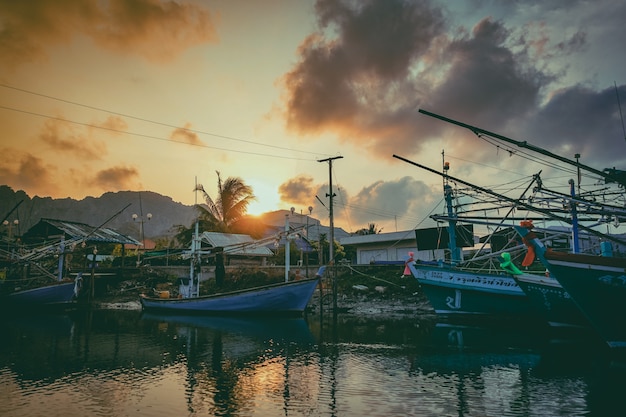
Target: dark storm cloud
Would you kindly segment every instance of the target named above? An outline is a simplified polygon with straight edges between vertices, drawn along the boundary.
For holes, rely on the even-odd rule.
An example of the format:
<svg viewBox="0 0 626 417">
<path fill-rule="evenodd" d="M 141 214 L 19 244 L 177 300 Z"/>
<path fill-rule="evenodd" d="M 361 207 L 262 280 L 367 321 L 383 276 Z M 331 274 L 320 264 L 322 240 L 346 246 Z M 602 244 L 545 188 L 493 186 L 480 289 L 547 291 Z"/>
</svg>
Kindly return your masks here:
<svg viewBox="0 0 626 417">
<path fill-rule="evenodd" d="M 107 1 L 91 0 L 30 0 L 26 1 L 0 0 L 0 60 L 7 65 L 17 66 L 23 62 L 39 61 L 45 58 L 47 48 L 54 45 L 70 43 L 75 36 L 88 36 L 96 45 L 118 53 L 138 55 L 152 61 L 167 61 L 178 55 L 189 46 L 216 41 L 217 36 L 211 15 L 208 10 L 198 4 L 170 1 L 148 0 L 111 0 Z"/>
<path fill-rule="evenodd" d="M 372 0 L 358 3 L 318 1 L 317 6 L 321 31 L 311 37 L 300 47 L 301 61 L 284 79 L 288 90 L 287 107 L 287 123 L 289 128 L 304 133 L 334 132 L 346 141 L 352 141 L 372 152 L 390 154 L 399 149 L 417 151 L 425 140 L 437 139 L 444 127 L 418 115 L 417 108 L 444 109 L 449 116 L 460 115 L 480 123 L 505 127 L 508 120 L 524 115 L 536 107 L 541 89 L 554 78 L 548 73 L 537 70 L 530 65 L 525 47 L 513 53 L 511 33 L 499 22 L 488 19 L 479 22 L 471 33 L 457 33 L 455 39 L 447 35 L 443 12 L 427 1 L 416 2 Z M 330 38 L 331 28 L 336 31 L 337 39 Z"/>
<path fill-rule="evenodd" d="M 320 0 L 316 4 L 320 29 L 301 44 L 299 51 L 300 61 L 284 78 L 286 119 L 288 128 L 301 134 L 331 133 L 372 153 L 387 155 L 395 153 L 416 154 L 427 141 L 439 141 L 444 136 L 457 138 L 450 153 L 462 154 L 472 145 L 472 159 L 484 162 L 492 151 L 461 128 L 418 114 L 420 108 L 489 130 L 523 140 L 532 129 L 533 134 L 549 135 L 548 127 L 552 128 L 552 138 L 546 142 L 558 149 L 571 146 L 573 140 L 590 141 L 590 135 L 584 133 L 606 130 L 607 123 L 614 123 L 614 117 L 605 112 L 606 119 L 586 117 L 576 109 L 583 109 L 594 115 L 607 111 L 609 93 L 588 88 L 584 92 L 577 86 L 563 88 L 558 94 L 551 94 L 551 87 L 565 78 L 568 70 L 567 58 L 590 48 L 587 30 L 595 30 L 597 26 L 572 25 L 565 34 L 537 19 L 524 25 L 507 27 L 507 22 L 487 17 L 478 21 L 470 31 L 449 26 L 445 13 L 428 1 L 382 1 L 372 0 L 361 2 Z M 565 113 L 576 114 L 578 122 L 560 131 L 565 132 L 586 121 L 587 125 L 573 133 L 554 134 L 570 123 Z M 532 11 L 540 17 L 541 7 L 554 14 L 559 5 L 537 2 Z M 514 12 L 525 13 L 530 11 L 522 1 L 502 7 Z M 589 25 L 603 12 L 597 10 L 595 19 L 588 18 Z M 607 150 L 594 150 L 598 157 Z"/>
<path fill-rule="evenodd" d="M 415 86 L 407 82 L 415 59 L 426 53 L 431 46 L 432 40 L 443 34 L 443 18 L 441 12 L 426 1 L 408 1 L 390 0 L 357 2 L 337 1 L 317 1 L 316 8 L 319 18 L 320 32 L 310 36 L 300 47 L 301 62 L 283 78 L 287 91 L 286 104 L 288 128 L 301 133 L 319 133 L 325 131 L 334 131 L 350 141 L 357 135 L 360 145 L 381 146 L 375 141 L 383 136 L 387 139 L 398 134 L 398 128 L 407 122 L 403 119 L 406 109 L 414 107 Z M 332 34 L 336 34 L 336 38 L 328 39 Z"/>
<path fill-rule="evenodd" d="M 529 134 L 526 140 L 572 159 L 575 153 L 580 153 L 583 160 L 626 162 L 626 143 L 620 111 L 620 105 L 626 104 L 626 86 L 610 87 L 599 92 L 583 86 L 576 86 L 555 92 L 549 101 L 533 119 L 534 123 L 529 128 Z"/>
<path fill-rule="evenodd" d="M 475 26 L 471 34 L 450 42 L 445 51 L 445 58 L 450 66 L 445 79 L 440 86 L 432 92 L 432 98 L 428 100 L 428 104 L 433 109 L 443 110 L 449 117 L 456 118 L 461 117 L 472 120 L 472 124 L 480 126 L 490 126 L 493 130 L 505 126 L 508 121 L 525 115 L 530 111 L 534 110 L 538 103 L 540 89 L 551 80 L 547 75 L 526 64 L 525 53 L 514 54 L 506 45 L 510 38 L 510 32 L 500 23 L 485 18 Z"/>
</svg>

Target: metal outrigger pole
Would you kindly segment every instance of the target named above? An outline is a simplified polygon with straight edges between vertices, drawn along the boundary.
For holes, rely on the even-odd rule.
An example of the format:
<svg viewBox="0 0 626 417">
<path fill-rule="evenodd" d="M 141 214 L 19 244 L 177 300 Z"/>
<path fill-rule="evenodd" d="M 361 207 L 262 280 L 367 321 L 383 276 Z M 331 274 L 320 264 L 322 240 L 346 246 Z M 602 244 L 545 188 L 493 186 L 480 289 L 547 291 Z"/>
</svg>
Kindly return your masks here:
<svg viewBox="0 0 626 417">
<path fill-rule="evenodd" d="M 530 144 L 526 141 L 518 141 L 496 133 L 458 121 L 449 118 L 421 109 L 417 110 L 423 114 L 464 128 L 468 129 L 478 136 L 483 135 L 491 137 L 544 155 L 586 171 L 602 177 L 606 183 L 614 182 L 626 188 L 626 180 L 624 176 L 624 172 L 613 168 L 607 168 L 602 171 L 580 163 L 577 157 L 576 161 L 564 157 L 537 146 Z"/>
<path fill-rule="evenodd" d="M 573 221 L 568 218 L 556 215 L 548 209 L 544 209 L 503 195 L 479 186 L 448 175 L 447 178 L 455 182 L 465 185 L 483 193 L 496 197 L 502 200 L 533 212 L 539 213 L 553 220 L 564 222 L 570 225 L 573 225 Z M 578 224 L 577 227 L 593 235 L 624 245 L 626 245 L 626 241 L 610 235 L 601 233 L 589 227 Z M 433 169 L 394 154 L 393 157 L 432 173 L 442 176 L 445 175 Z"/>
</svg>

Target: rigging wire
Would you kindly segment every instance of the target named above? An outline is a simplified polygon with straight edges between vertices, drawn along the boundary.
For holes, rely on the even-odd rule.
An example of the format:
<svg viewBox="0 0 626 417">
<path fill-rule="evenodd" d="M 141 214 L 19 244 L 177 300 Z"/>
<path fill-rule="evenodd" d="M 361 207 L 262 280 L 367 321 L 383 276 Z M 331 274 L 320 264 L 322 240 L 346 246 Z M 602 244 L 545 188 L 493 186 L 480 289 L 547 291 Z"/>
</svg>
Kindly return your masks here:
<svg viewBox="0 0 626 417">
<path fill-rule="evenodd" d="M 552 160 L 547 159 L 542 156 L 535 155 L 522 149 L 516 149 L 509 145 L 500 144 L 496 139 L 481 132 L 474 132 L 477 137 L 489 144 L 499 149 L 503 149 L 511 155 L 515 155 L 526 160 L 542 164 L 573 175 L 577 174 L 577 171 Z"/>
</svg>

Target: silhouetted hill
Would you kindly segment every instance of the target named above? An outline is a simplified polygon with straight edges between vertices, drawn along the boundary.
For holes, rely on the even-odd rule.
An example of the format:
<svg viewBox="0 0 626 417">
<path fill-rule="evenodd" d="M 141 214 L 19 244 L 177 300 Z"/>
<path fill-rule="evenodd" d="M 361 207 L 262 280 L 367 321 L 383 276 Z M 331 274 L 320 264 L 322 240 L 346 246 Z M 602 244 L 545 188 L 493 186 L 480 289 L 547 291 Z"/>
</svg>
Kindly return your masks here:
<svg viewBox="0 0 626 417">
<path fill-rule="evenodd" d="M 89 197 L 79 200 L 69 198 L 55 199 L 48 197 L 31 197 L 22 190 L 16 191 L 6 185 L 0 185 L 0 221 L 6 217 L 11 222 L 15 219 L 19 220 L 18 229 L 12 232 L 21 235 L 43 218 L 49 218 L 83 223 L 93 226 L 99 226 L 106 222 L 105 226 L 137 239 L 141 238 L 140 230 L 141 223 L 139 219 L 143 218 L 144 237 L 152 239 L 176 235 L 177 225 L 192 226 L 196 216 L 195 208 L 172 200 L 172 198 L 148 191 L 131 191 L 107 192 L 98 197 Z M 260 236 L 269 231 L 268 227 L 277 231 L 284 230 L 285 218 L 291 213 L 286 210 L 278 210 L 256 217 L 250 216 L 243 220 L 250 230 L 249 235 L 256 231 Z M 309 239 L 318 240 L 321 233 L 328 234 L 328 226 L 322 226 L 317 218 L 296 213 L 290 216 L 290 224 L 292 228 L 309 226 Z M 335 238 L 339 239 L 350 235 L 340 228 L 335 228 Z M 7 214 L 20 202 L 19 206 L 7 216 Z M 133 221 L 133 214 L 137 214 L 138 220 Z M 149 221 L 147 215 L 151 214 Z"/>
<path fill-rule="evenodd" d="M 0 212 L 1 220 L 21 201 L 18 207 L 6 219 L 10 221 L 19 219 L 18 234 L 22 233 L 34 225 L 42 218 L 48 218 L 79 222 L 95 226 L 100 226 L 121 210 L 124 210 L 104 225 L 136 238 L 140 237 L 141 214 L 143 213 L 145 238 L 154 238 L 172 236 L 177 225 L 184 225 L 188 227 L 193 223 L 196 214 L 193 206 L 189 206 L 174 201 L 169 197 L 152 192 L 143 191 L 139 192 L 132 191 L 108 192 L 98 197 L 87 197 L 81 200 L 77 200 L 69 198 L 60 199 L 44 198 L 36 196 L 32 198 L 23 191 L 16 191 L 5 185 L 0 185 Z M 138 220 L 133 221 L 133 214 L 138 214 Z M 153 216 L 148 221 L 148 212 Z"/>
</svg>

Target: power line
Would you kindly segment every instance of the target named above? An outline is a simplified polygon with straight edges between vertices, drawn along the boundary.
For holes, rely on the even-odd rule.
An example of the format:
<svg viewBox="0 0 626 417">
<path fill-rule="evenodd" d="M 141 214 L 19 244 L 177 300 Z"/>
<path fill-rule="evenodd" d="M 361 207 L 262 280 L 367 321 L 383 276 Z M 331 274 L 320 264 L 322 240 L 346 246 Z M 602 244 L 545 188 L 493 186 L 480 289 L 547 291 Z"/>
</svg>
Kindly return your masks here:
<svg viewBox="0 0 626 417">
<path fill-rule="evenodd" d="M 192 133 L 210 136 L 234 141 L 277 149 L 308 154 L 318 157 L 324 154 L 263 143 L 233 137 L 169 124 L 106 109 L 40 93 L 0 83 L 1 87 L 65 103 L 122 117 L 184 131 Z M 77 122 L 70 120 L 5 106 L 0 106 L 4 109 L 47 118 L 71 122 L 71 123 L 113 131 L 120 133 L 128 133 L 137 136 L 186 144 L 231 152 L 252 154 L 256 155 L 282 158 L 275 155 L 250 152 L 214 147 L 169 139 L 160 138 L 148 135 L 135 133 L 131 133 L 110 128 L 106 128 L 86 123 Z M 303 160 L 310 161 L 309 159 L 281 157 L 286 159 Z"/>
<path fill-rule="evenodd" d="M 276 158 L 302 161 L 315 162 L 314 160 L 305 158 L 298 158 L 290 156 L 282 156 L 274 154 L 268 154 L 257 152 L 247 151 L 239 149 L 230 149 L 202 144 L 194 143 L 139 133 L 121 130 L 103 126 L 96 125 L 88 123 L 75 121 L 60 117 L 47 115 L 0 105 L 1 109 L 9 110 L 35 116 L 74 124 L 97 129 L 118 133 L 141 137 L 143 138 L 162 141 L 169 143 L 175 143 L 223 151 Z"/>
</svg>

